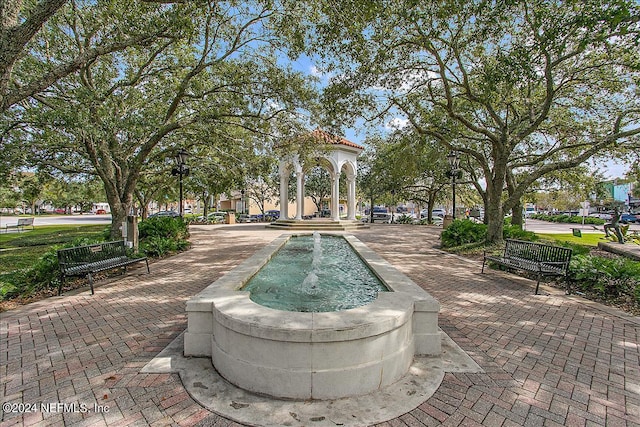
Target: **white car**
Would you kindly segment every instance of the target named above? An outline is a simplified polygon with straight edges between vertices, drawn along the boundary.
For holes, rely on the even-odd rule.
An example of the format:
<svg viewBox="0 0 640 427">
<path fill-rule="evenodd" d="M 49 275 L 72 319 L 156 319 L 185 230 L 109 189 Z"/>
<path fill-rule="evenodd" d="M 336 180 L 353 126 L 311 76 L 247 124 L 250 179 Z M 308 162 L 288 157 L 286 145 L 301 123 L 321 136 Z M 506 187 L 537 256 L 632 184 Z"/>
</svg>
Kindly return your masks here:
<svg viewBox="0 0 640 427">
<path fill-rule="evenodd" d="M 432 213 L 432 217 L 434 218 L 438 217 L 442 218 L 446 215 L 446 211 L 443 209 L 433 209 Z M 428 210 L 427 209 L 423 209 L 420 214 L 422 218 L 427 218 L 428 214 Z"/>
<path fill-rule="evenodd" d="M 439 216 L 433 216 L 432 219 L 433 224 L 436 225 L 442 225 L 443 223 L 443 217 Z"/>
<path fill-rule="evenodd" d="M 591 217 L 598 218 L 605 220 L 610 220 L 612 219 L 612 215 L 608 213 L 593 213 L 588 215 Z"/>
<path fill-rule="evenodd" d="M 223 222 L 227 213 L 225 212 L 212 212 L 207 215 L 207 220 L 211 222 Z M 204 216 L 199 216 L 198 218 L 197 216 L 197 221 L 203 221 L 205 220 Z"/>
</svg>

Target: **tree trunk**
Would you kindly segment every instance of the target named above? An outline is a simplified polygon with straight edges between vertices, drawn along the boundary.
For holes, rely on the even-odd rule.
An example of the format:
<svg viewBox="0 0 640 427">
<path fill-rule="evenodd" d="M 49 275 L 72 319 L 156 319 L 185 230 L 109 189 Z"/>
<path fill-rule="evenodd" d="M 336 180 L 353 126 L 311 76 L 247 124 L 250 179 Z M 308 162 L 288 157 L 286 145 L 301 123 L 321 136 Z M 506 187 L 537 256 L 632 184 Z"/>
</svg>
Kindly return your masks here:
<svg viewBox="0 0 640 427">
<path fill-rule="evenodd" d="M 495 244 L 500 242 L 503 240 L 504 218 L 504 213 L 502 203 L 502 190 L 504 183 L 504 178 L 494 178 L 487 186 L 487 200 L 485 214 L 485 218 L 487 226 L 487 244 Z"/>
<path fill-rule="evenodd" d="M 112 217 L 112 221 L 110 231 L 110 238 L 113 240 L 122 240 L 122 223 L 126 221 L 127 213 L 125 212 L 129 211 L 122 208 L 119 202 L 115 202 L 115 206 L 110 203 L 111 213 Z"/>
<path fill-rule="evenodd" d="M 120 194 L 114 191 L 112 186 L 105 185 L 105 187 L 107 198 L 111 211 L 112 221 L 110 229 L 110 238 L 113 240 L 122 240 L 122 223 L 125 222 L 128 214 L 131 210 L 133 203 L 133 194 Z"/>
<path fill-rule="evenodd" d="M 430 192 L 429 195 L 427 203 L 427 221 L 429 224 L 433 223 L 433 213 L 432 213 L 435 203 L 435 194 Z"/>
<path fill-rule="evenodd" d="M 203 218 L 206 220 L 208 216 L 209 209 L 210 195 L 205 190 L 202 194 L 203 206 Z"/>
<path fill-rule="evenodd" d="M 518 202 L 512 209 L 512 215 L 511 224 L 518 226 L 521 230 L 523 227 L 523 217 L 522 213 L 523 209 L 522 202 Z"/>
<path fill-rule="evenodd" d="M 374 215 L 373 211 L 374 205 L 374 199 L 373 194 L 371 194 L 370 201 L 370 213 L 369 211 L 370 219 L 370 223 L 373 223 L 374 221 Z"/>
</svg>

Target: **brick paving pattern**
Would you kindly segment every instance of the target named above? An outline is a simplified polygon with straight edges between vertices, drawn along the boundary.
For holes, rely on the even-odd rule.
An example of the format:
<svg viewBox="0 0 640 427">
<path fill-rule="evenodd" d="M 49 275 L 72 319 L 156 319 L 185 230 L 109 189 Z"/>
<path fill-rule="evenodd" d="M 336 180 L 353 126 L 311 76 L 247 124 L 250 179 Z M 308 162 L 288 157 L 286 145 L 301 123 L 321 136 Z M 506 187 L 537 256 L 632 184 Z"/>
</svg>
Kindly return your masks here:
<svg viewBox="0 0 640 427">
<path fill-rule="evenodd" d="M 379 426 L 640 426 L 640 319 L 551 289 L 550 295 L 533 296 L 534 282 L 496 271 L 480 275 L 480 264 L 435 250 L 438 240 L 437 228 L 379 225 L 355 234 L 441 302 L 440 327 L 484 369 L 485 373 L 473 374 L 448 373 L 434 395 L 411 412 Z M 39 302 L 0 314 L 0 396 L 3 404 L 17 412 L 1 411 L 0 425 L 51 426 L 56 425 L 107 426 L 236 426 L 240 425 L 204 409 L 188 395 L 176 374 L 140 374 L 140 369 L 186 328 L 185 301 L 281 233 L 252 225 L 231 227 L 193 227 L 193 249 L 185 253 L 152 263 L 150 276 L 141 268 L 139 274 L 122 275 L 98 285 L 94 297 L 87 290 Z"/>
</svg>

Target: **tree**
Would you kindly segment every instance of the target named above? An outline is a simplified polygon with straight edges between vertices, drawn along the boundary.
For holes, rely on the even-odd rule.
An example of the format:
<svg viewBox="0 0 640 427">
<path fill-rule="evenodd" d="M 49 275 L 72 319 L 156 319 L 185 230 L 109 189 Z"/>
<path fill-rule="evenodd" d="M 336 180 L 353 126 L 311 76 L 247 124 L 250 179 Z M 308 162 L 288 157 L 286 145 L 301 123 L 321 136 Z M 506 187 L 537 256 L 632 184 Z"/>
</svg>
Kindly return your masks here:
<svg viewBox="0 0 640 427">
<path fill-rule="evenodd" d="M 263 216 L 265 213 L 266 202 L 276 198 L 279 192 L 279 180 L 276 159 L 264 153 L 256 153 L 254 159 L 246 167 L 243 188 L 246 188 L 245 197 L 255 202 Z"/>
<path fill-rule="evenodd" d="M 170 169 L 164 164 L 160 164 L 153 162 L 149 162 L 148 167 L 142 172 L 135 190 L 135 196 L 140 212 L 141 219 L 147 219 L 149 212 L 149 203 L 160 200 L 163 193 L 168 193 L 167 189 L 175 186 L 172 185 L 174 180 L 170 173 Z"/>
<path fill-rule="evenodd" d="M 88 212 L 94 202 L 98 202 L 104 200 L 104 194 L 101 183 L 93 177 L 85 177 L 81 176 L 70 179 L 50 175 L 41 180 L 44 182 L 42 191 L 40 196 L 43 201 L 51 203 L 55 207 L 60 208 L 64 208 L 66 213 L 71 213 L 72 207 L 79 207 L 81 212 Z"/>
<path fill-rule="evenodd" d="M 348 124 L 362 110 L 370 120 L 403 114 L 419 133 L 439 141 L 448 150 L 456 150 L 482 169 L 489 242 L 501 241 L 504 213 L 518 206 L 527 189 L 540 178 L 554 171 L 576 167 L 593 156 L 610 154 L 620 147 L 637 146 L 640 129 L 640 102 L 636 92 L 639 75 L 638 35 L 639 5 L 632 1 L 573 0 L 558 2 L 532 0 L 517 2 L 458 2 L 372 1 L 356 0 L 339 4 L 319 0 L 302 11 L 319 23 L 308 33 L 309 53 L 322 55 L 336 75 L 326 93 L 324 102 L 335 122 Z"/>
<path fill-rule="evenodd" d="M 94 38 L 100 39 L 101 43 L 93 45 L 78 44 L 70 48 L 64 57 L 54 56 L 55 47 L 48 43 L 42 43 L 42 32 L 47 31 L 46 24 L 53 20 L 60 25 L 72 25 L 78 19 L 83 19 L 80 14 L 65 14 L 71 21 L 58 20 L 59 12 L 69 3 L 68 9 L 75 12 L 79 6 L 75 1 L 61 0 L 42 0 L 34 4 L 20 0 L 4 0 L 0 5 L 0 112 L 4 112 L 16 105 L 28 102 L 30 98 L 38 98 L 45 91 L 60 80 L 78 71 L 84 66 L 102 56 L 123 50 L 129 47 L 148 43 L 163 33 L 167 27 L 150 25 L 160 23 L 144 13 L 150 10 L 156 11 L 160 8 L 148 7 L 145 12 L 138 7 L 140 14 L 136 22 L 130 19 L 125 22 L 111 15 L 111 19 L 105 19 L 116 10 L 123 6 L 131 6 L 131 1 L 99 1 L 92 7 L 85 3 L 84 8 L 90 8 L 95 17 L 99 18 L 101 24 L 91 29 Z M 127 33 L 121 30 L 123 25 L 127 25 Z"/>
<path fill-rule="evenodd" d="M 33 163 L 53 167 L 65 173 L 87 173 L 97 175 L 103 182 L 112 215 L 111 236 L 118 236 L 120 225 L 133 206 L 134 192 L 141 175 L 151 158 L 161 153 L 169 154 L 184 146 L 188 149 L 199 144 L 216 144 L 211 128 L 243 127 L 268 138 L 269 123 L 283 111 L 296 109 L 311 97 L 312 93 L 299 74 L 283 68 L 276 63 L 274 50 L 278 44 L 268 20 L 277 12 L 258 1 L 232 7 L 215 1 L 163 5 L 146 5 L 114 2 L 109 9 L 111 15 L 94 16 L 92 8 L 73 7 L 60 12 L 54 20 L 50 19 L 40 35 L 39 43 L 53 47 L 60 62 L 70 58 L 76 49 L 97 47 L 102 44 L 101 27 L 106 19 L 120 21 L 119 31 L 129 38 L 127 31 L 144 21 L 146 26 L 166 29 L 162 35 L 117 53 L 98 57 L 82 65 L 77 73 L 60 80 L 20 115 L 24 140 L 28 140 Z"/>
<path fill-rule="evenodd" d="M 20 201 L 20 196 L 16 181 L 19 177 L 16 175 L 10 175 L 8 178 L 0 180 L 0 211 L 8 211 L 12 214 L 18 205 Z"/>
<path fill-rule="evenodd" d="M 317 212 L 321 212 L 323 208 L 323 202 L 329 198 L 331 194 L 331 182 L 328 171 L 320 166 L 316 166 L 305 174 L 305 196 L 310 197 L 315 204 Z M 294 184 L 296 180 L 289 180 L 290 185 Z M 295 192 L 290 190 L 289 194 L 294 196 Z"/>
<path fill-rule="evenodd" d="M 20 190 L 20 194 L 21 200 L 29 206 L 32 214 L 38 213 L 38 203 L 41 199 L 41 197 L 44 187 L 44 183 L 39 175 L 32 173 L 22 173 L 19 180 L 18 186 Z"/>
<path fill-rule="evenodd" d="M 449 185 L 450 181 L 446 173 L 448 169 L 445 154 L 440 146 L 433 141 L 426 140 L 410 128 L 397 130 L 386 138 L 373 138 L 366 143 L 372 150 L 364 159 L 365 168 L 362 172 L 364 176 L 362 187 L 370 187 L 364 192 L 372 195 L 394 191 L 394 199 L 410 200 L 427 207 L 428 212 L 427 219 L 432 222 L 432 212 L 436 202 L 442 202 L 447 198 L 446 189 Z"/>
</svg>

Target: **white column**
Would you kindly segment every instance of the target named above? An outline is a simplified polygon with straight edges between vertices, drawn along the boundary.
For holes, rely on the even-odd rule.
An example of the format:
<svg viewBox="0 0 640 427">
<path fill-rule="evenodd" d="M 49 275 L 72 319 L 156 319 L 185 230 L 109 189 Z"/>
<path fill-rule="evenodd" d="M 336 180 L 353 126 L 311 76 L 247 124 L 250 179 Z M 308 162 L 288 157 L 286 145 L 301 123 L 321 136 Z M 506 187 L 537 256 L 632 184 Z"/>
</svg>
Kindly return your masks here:
<svg viewBox="0 0 640 427">
<path fill-rule="evenodd" d="M 356 186 L 355 174 L 349 174 L 347 177 L 348 188 L 347 193 L 347 203 L 348 207 L 347 218 L 349 220 L 355 220 L 356 208 L 355 204 Z"/>
<path fill-rule="evenodd" d="M 281 167 L 279 172 L 280 176 L 280 219 L 288 219 L 288 170 Z"/>
<path fill-rule="evenodd" d="M 303 218 L 304 218 L 305 206 L 305 188 L 306 184 L 304 179 L 303 178 L 302 185 L 302 194 L 301 203 L 302 207 L 301 209 Z"/>
<path fill-rule="evenodd" d="M 339 221 L 340 217 L 339 206 L 339 183 L 340 173 L 333 172 L 331 178 L 332 176 L 332 204 L 331 208 L 332 220 Z"/>
<path fill-rule="evenodd" d="M 296 215 L 295 220 L 302 220 L 302 212 L 303 204 L 302 206 L 303 196 L 303 176 L 304 178 L 303 172 L 300 170 L 296 172 L 297 183 L 296 181 Z"/>
</svg>

